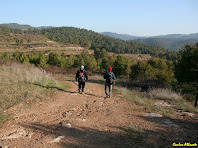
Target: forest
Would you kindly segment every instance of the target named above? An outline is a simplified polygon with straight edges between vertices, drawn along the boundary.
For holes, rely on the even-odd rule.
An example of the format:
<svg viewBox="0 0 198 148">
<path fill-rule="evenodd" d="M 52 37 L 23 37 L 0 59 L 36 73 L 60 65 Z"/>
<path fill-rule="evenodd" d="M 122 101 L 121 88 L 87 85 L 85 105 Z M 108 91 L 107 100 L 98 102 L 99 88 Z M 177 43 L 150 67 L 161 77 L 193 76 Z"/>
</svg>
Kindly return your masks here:
<svg viewBox="0 0 198 148">
<path fill-rule="evenodd" d="M 62 27 L 37 30 L 39 29 L 31 29 L 23 31 L 16 29 L 11 29 L 4 27 L 0 27 L 0 33 L 3 34 L 9 33 L 26 34 L 33 34 L 45 36 L 47 38 L 62 43 L 78 44 L 81 46 L 85 47 L 81 54 L 77 55 L 70 54 L 69 56 L 62 53 L 51 52 L 47 55 L 33 49 L 31 53 L 27 54 L 23 52 L 16 51 L 11 54 L 7 52 L 2 53 L 0 56 L 3 61 L 11 60 L 26 64 L 33 64 L 39 67 L 45 68 L 51 65 L 66 68 L 77 68 L 81 65 L 85 65 L 85 69 L 96 73 L 104 73 L 110 65 L 117 77 L 129 79 L 129 87 L 142 87 L 142 90 L 146 90 L 150 87 L 167 87 L 175 90 L 176 91 L 182 91 L 186 98 L 191 101 L 196 99 L 195 106 L 197 105 L 198 93 L 198 84 L 197 80 L 198 70 L 198 43 L 194 45 L 187 45 L 179 52 L 168 51 L 161 48 L 137 43 L 132 41 L 125 41 L 108 37 L 92 31 L 70 27 Z M 147 61 L 137 61 L 131 60 L 124 56 L 119 55 L 119 53 L 139 54 L 138 53 L 150 54 L 153 58 Z M 88 53 L 90 48 L 95 50 L 93 54 Z M 110 56 L 107 52 L 113 52 L 114 54 Z M 16 39 L 20 42 L 15 44 L 20 44 L 21 39 Z M 145 85 L 140 84 L 147 84 Z"/>
<path fill-rule="evenodd" d="M 103 35 L 90 30 L 71 27 L 61 27 L 42 29 L 33 29 L 31 28 L 27 30 L 14 29 L 10 29 L 6 27 L 0 27 L 0 34 L 12 33 L 27 34 L 41 35 L 42 36 L 60 43 L 74 44 L 78 44 L 83 47 L 85 47 L 89 49 L 95 49 L 99 48 L 101 50 L 104 48 L 108 52 L 112 52 L 117 54 L 121 53 L 138 54 L 148 54 L 152 56 L 175 61 L 177 57 L 177 52 L 175 51 L 169 51 L 157 46 L 153 46 L 146 44 L 141 44 L 137 42 L 133 41 L 126 41 Z M 21 39 L 17 39 L 16 40 L 19 44 Z"/>
<path fill-rule="evenodd" d="M 198 62 L 198 43 L 192 46 L 187 45 L 179 54 L 180 55 L 176 62 L 169 61 L 157 58 L 153 58 L 147 61 L 137 61 L 130 60 L 126 57 L 114 54 L 112 56 L 108 56 L 105 49 L 100 50 L 98 47 L 95 51 L 94 49 L 94 54 L 89 54 L 88 49 L 84 49 L 80 55 L 74 55 L 72 54 L 68 56 L 58 53 L 52 52 L 48 55 L 45 55 L 35 50 L 34 50 L 28 55 L 22 52 L 18 51 L 14 52 L 12 56 L 6 52 L 1 54 L 1 59 L 5 61 L 10 60 L 10 59 L 21 63 L 28 64 L 33 64 L 39 67 L 45 68 L 50 65 L 55 65 L 59 67 L 73 68 L 77 68 L 81 65 L 85 65 L 85 68 L 93 72 L 102 73 L 106 72 L 106 71 L 110 65 L 113 69 L 113 71 L 116 75 L 118 77 L 129 79 L 129 87 L 141 87 L 141 84 L 145 83 L 148 85 L 144 86 L 142 84 L 142 90 L 147 89 L 151 87 L 168 87 L 176 90 L 177 91 L 181 91 L 185 94 L 187 99 L 192 100 L 196 99 L 195 106 L 197 105 L 198 93 L 198 80 L 197 82 L 198 68 L 197 64 Z M 138 80 L 136 84 L 134 82 Z"/>
<path fill-rule="evenodd" d="M 48 38 L 54 40 L 58 42 L 67 43 L 79 44 L 83 47 L 94 49 L 98 48 L 101 49 L 106 48 L 107 52 L 111 52 L 119 54 L 120 53 L 141 54 L 149 54 L 152 56 L 161 58 L 170 59 L 174 60 L 177 55 L 176 54 L 176 53 L 177 52 L 164 50 L 163 48 L 146 44 L 141 44 L 137 42 L 133 41 L 126 41 L 114 38 L 100 34 L 90 30 L 82 29 L 71 27 L 61 27 L 57 28 L 53 28 L 45 29 L 40 30 L 41 34 L 43 34 Z M 33 32 L 38 32 L 38 30 L 34 30 Z"/>
</svg>

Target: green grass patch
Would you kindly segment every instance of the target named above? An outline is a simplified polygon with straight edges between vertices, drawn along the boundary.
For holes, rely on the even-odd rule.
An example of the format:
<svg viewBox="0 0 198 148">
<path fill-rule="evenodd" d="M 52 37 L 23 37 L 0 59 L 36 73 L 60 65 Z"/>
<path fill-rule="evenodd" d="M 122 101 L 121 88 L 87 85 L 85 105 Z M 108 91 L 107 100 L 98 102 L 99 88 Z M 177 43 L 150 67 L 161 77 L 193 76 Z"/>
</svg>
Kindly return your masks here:
<svg viewBox="0 0 198 148">
<path fill-rule="evenodd" d="M 59 87 L 63 89 L 71 88 L 71 86 L 69 86 L 69 85 L 65 83 L 60 82 L 56 85 Z"/>
<path fill-rule="evenodd" d="M 54 80 L 50 80 L 46 81 L 47 80 L 43 80 L 40 82 L 35 82 L 32 84 L 39 86 L 49 89 L 50 87 L 51 89 L 55 88 L 55 89 L 64 91 L 64 89 L 66 89 L 72 87 L 68 85 L 68 84 L 60 82 L 58 82 Z"/>
</svg>

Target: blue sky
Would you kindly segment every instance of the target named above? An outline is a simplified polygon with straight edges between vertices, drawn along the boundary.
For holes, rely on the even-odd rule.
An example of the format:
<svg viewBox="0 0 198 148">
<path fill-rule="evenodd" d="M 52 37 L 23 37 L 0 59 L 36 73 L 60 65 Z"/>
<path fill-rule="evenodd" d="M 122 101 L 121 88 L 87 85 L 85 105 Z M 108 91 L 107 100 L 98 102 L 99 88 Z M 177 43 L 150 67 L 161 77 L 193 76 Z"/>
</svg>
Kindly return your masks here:
<svg viewBox="0 0 198 148">
<path fill-rule="evenodd" d="M 5 23 L 11 23 L 28 24 L 35 27 L 42 26 L 70 26 L 74 27 L 83 28 L 97 32 L 105 32 L 105 31 L 118 33 L 123 34 L 135 35 L 140 36 L 149 36 L 171 34 L 181 34 L 198 33 L 198 0 L 0 0 L 0 24 Z"/>
</svg>

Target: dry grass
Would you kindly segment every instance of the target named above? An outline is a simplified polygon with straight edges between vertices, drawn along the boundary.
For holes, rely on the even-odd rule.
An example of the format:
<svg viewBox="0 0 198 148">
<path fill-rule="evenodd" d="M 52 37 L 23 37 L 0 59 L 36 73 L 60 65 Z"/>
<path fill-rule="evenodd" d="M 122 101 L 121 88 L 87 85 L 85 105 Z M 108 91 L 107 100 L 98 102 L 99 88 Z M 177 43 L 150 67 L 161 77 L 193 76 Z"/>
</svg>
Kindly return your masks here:
<svg viewBox="0 0 198 148">
<path fill-rule="evenodd" d="M 194 107 L 192 103 L 187 101 L 183 98 L 181 94 L 175 92 L 169 89 L 165 89 L 159 88 L 151 89 L 146 93 L 135 90 L 134 89 L 130 90 L 119 87 L 119 91 L 123 92 L 121 93 L 123 94 L 127 94 L 124 96 L 138 105 L 143 106 L 144 106 L 146 111 L 149 112 L 153 112 L 158 113 L 164 115 L 162 116 L 171 117 L 177 115 L 177 110 L 180 109 L 191 112 L 198 112 L 198 109 Z"/>
<path fill-rule="evenodd" d="M 194 108 L 193 104 L 185 100 L 181 94 L 173 91 L 171 89 L 165 88 L 156 88 L 150 89 L 146 92 L 147 91 L 142 92 L 140 87 L 132 87 L 130 86 L 131 82 L 129 79 L 125 78 L 121 79 L 117 79 L 116 81 L 116 85 L 115 90 L 116 94 L 120 94 L 124 97 L 132 101 L 138 105 L 143 106 L 147 112 L 156 112 L 168 117 L 174 116 L 174 114 L 178 109 L 182 109 L 186 111 L 194 112 L 198 112 L 198 109 Z M 89 77 L 89 81 L 96 83 L 103 84 L 105 83 L 102 75 L 93 75 Z"/>
<path fill-rule="evenodd" d="M 181 109 L 192 112 L 197 112 L 198 110 L 198 109 L 193 106 L 192 102 L 188 102 L 188 101 L 184 99 L 182 95 L 171 90 L 166 88 L 167 89 L 163 88 L 165 89 L 159 88 L 154 88 L 156 89 L 152 89 L 148 92 L 148 96 L 150 99 L 159 100 L 163 100 L 171 105 L 175 106 L 173 108 L 177 109 Z"/>
<path fill-rule="evenodd" d="M 6 109 L 7 109 L 19 103 L 20 102 L 29 103 L 37 101 L 48 98 L 49 95 L 53 93 L 56 89 L 65 87 L 64 85 L 54 80 L 51 76 L 47 74 L 42 72 L 42 70 L 33 66 L 28 66 L 16 63 L 8 63 L 4 65 L 1 65 L 0 68 L 0 114 Z"/>
<path fill-rule="evenodd" d="M 148 95 L 152 98 L 160 99 L 165 100 L 169 99 L 172 100 L 178 100 L 182 98 L 183 97 L 179 94 L 171 90 L 166 88 L 167 89 L 158 88 L 154 88 L 156 89 L 151 89 L 148 93 Z"/>
<path fill-rule="evenodd" d="M 121 87 L 116 87 L 116 88 L 118 91 L 119 92 L 123 95 L 126 96 L 130 90 L 125 87 L 123 87 L 119 86 Z"/>
<path fill-rule="evenodd" d="M 88 77 L 90 78 L 88 79 L 93 80 L 99 80 L 104 81 L 103 75 L 95 74 Z"/>
</svg>

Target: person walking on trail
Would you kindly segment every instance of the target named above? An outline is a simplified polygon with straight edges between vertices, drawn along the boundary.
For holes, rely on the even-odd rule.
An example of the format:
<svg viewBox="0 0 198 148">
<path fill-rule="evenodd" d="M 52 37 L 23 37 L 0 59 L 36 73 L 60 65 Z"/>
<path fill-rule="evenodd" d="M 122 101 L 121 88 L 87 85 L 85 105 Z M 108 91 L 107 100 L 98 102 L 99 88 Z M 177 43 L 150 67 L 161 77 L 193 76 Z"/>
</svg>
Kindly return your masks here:
<svg viewBox="0 0 198 148">
<path fill-rule="evenodd" d="M 79 93 L 84 93 L 85 83 L 86 80 L 87 82 L 88 78 L 88 77 L 83 65 L 82 65 L 78 71 L 77 70 L 76 77 L 76 81 L 78 81 L 78 89 Z"/>
<path fill-rule="evenodd" d="M 105 86 L 105 91 L 106 97 L 107 97 L 111 98 L 112 96 L 112 86 L 115 85 L 115 81 L 116 79 L 115 75 L 112 71 L 112 67 L 109 67 L 108 70 L 109 71 L 104 74 L 104 79 L 106 79 Z M 108 90 L 109 87 L 109 92 Z"/>
</svg>

